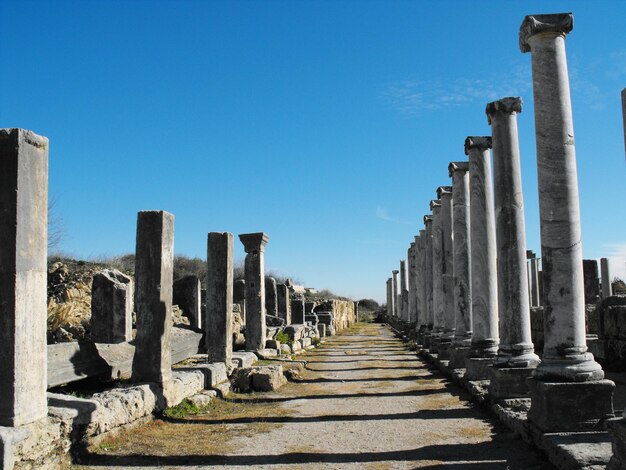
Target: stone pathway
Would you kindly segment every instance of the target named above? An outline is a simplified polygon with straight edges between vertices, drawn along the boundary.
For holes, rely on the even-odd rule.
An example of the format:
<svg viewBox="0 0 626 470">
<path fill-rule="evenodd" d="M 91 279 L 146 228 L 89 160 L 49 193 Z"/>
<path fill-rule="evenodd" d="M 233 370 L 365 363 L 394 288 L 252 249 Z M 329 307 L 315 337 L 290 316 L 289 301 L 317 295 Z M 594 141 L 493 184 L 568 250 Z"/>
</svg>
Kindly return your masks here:
<svg viewBox="0 0 626 470">
<path fill-rule="evenodd" d="M 468 395 L 424 364 L 398 340 L 388 328 L 377 324 L 360 324 L 337 336 L 330 338 L 319 348 L 298 357 L 307 361 L 307 369 L 297 383 L 290 383 L 275 394 L 239 395 L 223 405 L 234 407 L 217 416 L 212 414 L 170 422 L 157 422 L 130 432 L 109 448 L 103 443 L 91 460 L 94 465 L 76 468 L 178 468 L 279 469 L 283 468 L 326 469 L 405 469 L 411 468 L 490 469 L 552 469 L 544 456 L 521 441 L 484 410 L 467 402 Z"/>
</svg>

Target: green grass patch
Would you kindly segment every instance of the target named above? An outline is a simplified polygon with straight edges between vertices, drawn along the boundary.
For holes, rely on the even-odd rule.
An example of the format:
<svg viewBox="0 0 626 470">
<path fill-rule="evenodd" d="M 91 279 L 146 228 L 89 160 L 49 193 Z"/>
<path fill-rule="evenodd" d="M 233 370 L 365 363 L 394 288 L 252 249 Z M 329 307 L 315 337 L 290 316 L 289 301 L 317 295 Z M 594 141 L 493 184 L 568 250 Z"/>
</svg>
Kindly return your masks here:
<svg viewBox="0 0 626 470">
<path fill-rule="evenodd" d="M 275 338 L 275 340 L 280 342 L 282 344 L 286 344 L 291 345 L 293 344 L 293 340 L 289 337 L 289 335 L 282 331 L 281 331 L 279 332 L 278 332 Z"/>
<path fill-rule="evenodd" d="M 197 415 L 201 410 L 193 403 L 186 399 L 179 404 L 173 407 L 169 407 L 163 411 L 163 416 L 174 419 L 181 419 L 185 418 L 190 415 Z"/>
</svg>

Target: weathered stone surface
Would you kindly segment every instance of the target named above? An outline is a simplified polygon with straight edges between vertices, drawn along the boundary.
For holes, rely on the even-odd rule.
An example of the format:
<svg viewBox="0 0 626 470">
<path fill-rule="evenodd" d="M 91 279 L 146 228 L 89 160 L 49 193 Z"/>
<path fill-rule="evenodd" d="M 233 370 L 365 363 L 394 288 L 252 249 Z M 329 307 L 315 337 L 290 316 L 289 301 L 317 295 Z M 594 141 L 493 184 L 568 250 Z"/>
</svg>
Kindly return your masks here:
<svg viewBox="0 0 626 470">
<path fill-rule="evenodd" d="M 316 302 L 310 301 L 306 301 L 305 304 L 305 315 L 309 315 L 313 313 L 316 306 Z"/>
<path fill-rule="evenodd" d="M 273 339 L 269 340 L 269 338 L 266 342 L 266 348 L 268 348 L 276 350 L 280 350 L 281 346 L 281 342 Z"/>
<path fill-rule="evenodd" d="M 493 357 L 483 358 L 467 357 L 465 364 L 466 371 L 465 376 L 468 380 L 472 381 L 483 380 L 489 380 L 491 377 L 491 371 L 494 360 Z"/>
<path fill-rule="evenodd" d="M 93 341 L 99 343 L 120 343 L 130 341 L 132 337 L 132 315 L 134 306 L 133 301 L 134 293 L 132 279 L 119 271 L 106 269 L 93 276 L 91 304 L 90 336 Z"/>
<path fill-rule="evenodd" d="M 581 431 L 601 428 L 601 421 L 614 417 L 613 408 L 613 393 L 615 385 L 612 381 L 606 380 L 579 382 L 546 382 L 535 379 L 528 379 L 532 403 L 527 417 L 544 432 L 556 432 Z"/>
<path fill-rule="evenodd" d="M 253 352 L 243 351 L 237 351 L 232 353 L 232 363 L 235 368 L 244 368 L 252 366 L 257 360 L 257 356 Z"/>
<path fill-rule="evenodd" d="M 207 407 L 217 396 L 217 392 L 213 390 L 205 390 L 189 397 L 188 400 L 193 404 L 199 408 Z"/>
<path fill-rule="evenodd" d="M 290 291 L 288 286 L 284 284 L 278 284 L 277 287 L 278 316 L 284 320 L 285 320 L 285 324 L 292 324 L 291 311 L 291 306 Z"/>
<path fill-rule="evenodd" d="M 179 366 L 175 367 L 175 371 L 186 372 L 200 372 L 203 377 L 203 388 L 209 389 L 214 387 L 218 384 L 227 380 L 228 378 L 228 371 L 225 363 L 218 362 L 212 363 L 207 363 L 207 356 L 203 355 L 198 355 L 185 362 L 185 366 Z"/>
<path fill-rule="evenodd" d="M 305 316 L 305 320 L 307 323 L 311 323 L 313 326 L 317 326 L 317 325 L 319 322 L 318 316 L 315 314 L 308 314 L 306 315 Z"/>
<path fill-rule="evenodd" d="M 443 320 L 443 339 L 447 342 L 452 341 L 455 333 L 455 313 L 454 290 L 453 244 L 452 195 L 453 188 L 449 186 L 442 186 L 437 189 L 438 198 L 441 202 L 441 210 L 440 214 L 441 218 L 442 254 Z"/>
<path fill-rule="evenodd" d="M 319 322 L 318 322 L 317 326 L 320 337 L 322 338 L 326 336 L 326 333 L 327 325 L 323 323 Z"/>
<path fill-rule="evenodd" d="M 258 366 L 247 368 L 237 369 L 232 376 L 231 381 L 234 390 L 243 393 L 248 393 L 253 391 L 260 392 L 268 392 L 276 390 L 287 382 L 283 374 L 283 368 L 279 365 L 274 366 Z"/>
<path fill-rule="evenodd" d="M 291 302 L 292 318 L 292 322 L 295 324 L 305 324 L 305 305 L 304 298 L 293 298 Z"/>
<path fill-rule="evenodd" d="M 304 324 L 292 324 L 294 325 L 289 325 L 284 328 L 284 333 L 288 335 L 290 339 L 295 341 L 300 339 L 304 336 L 305 332 L 305 328 Z"/>
<path fill-rule="evenodd" d="M 399 270 L 393 270 L 392 273 L 392 293 L 391 293 L 393 301 L 393 311 L 392 315 L 397 317 L 399 316 L 400 306 L 398 302 L 399 285 L 398 280 L 398 276 Z"/>
<path fill-rule="evenodd" d="M 610 261 L 606 258 L 600 258 L 601 270 L 601 277 L 602 297 L 605 298 L 613 295 L 612 288 L 612 278 L 610 266 Z"/>
<path fill-rule="evenodd" d="M 46 379 L 47 255 L 48 159 L 48 139 L 23 129 L 0 129 L 0 398 L 0 426 L 20 426 L 40 420 L 46 416 Z"/>
<path fill-rule="evenodd" d="M 174 216 L 164 211 L 144 211 L 138 213 L 135 270 L 135 280 L 136 284 L 135 303 L 137 314 L 137 333 L 135 341 L 136 348 L 133 361 L 132 378 L 133 382 L 148 382 L 155 383 L 162 387 L 164 393 L 167 397 L 172 382 L 171 367 L 171 332 L 173 269 Z"/>
<path fill-rule="evenodd" d="M 488 389 L 488 393 L 492 399 L 507 399 L 528 397 L 530 393 L 527 382 L 527 379 L 531 377 L 535 367 L 492 367 L 490 381 Z"/>
<path fill-rule="evenodd" d="M 433 270 L 432 247 L 432 216 L 426 214 L 424 217 L 425 232 L 424 253 L 424 299 L 425 321 L 425 326 L 429 329 L 433 327 L 434 319 L 433 294 Z"/>
<path fill-rule="evenodd" d="M 233 338 L 232 324 L 234 271 L 233 258 L 233 234 L 226 232 L 222 233 L 210 232 L 207 239 L 207 285 L 205 320 L 205 345 L 210 362 L 222 362 L 230 364 L 233 346 L 232 342 Z"/>
<path fill-rule="evenodd" d="M 271 315 L 266 315 L 266 319 L 265 317 L 267 327 L 280 327 L 284 325 L 285 325 L 285 320 L 279 317 Z M 266 334 L 269 338 L 269 333 L 270 332 L 266 331 Z"/>
<path fill-rule="evenodd" d="M 278 303 L 277 284 L 275 278 L 269 277 L 265 279 L 265 297 L 266 315 L 278 316 Z"/>
<path fill-rule="evenodd" d="M 598 301 L 600 297 L 599 273 L 597 260 L 583 260 L 583 274 L 584 278 L 585 300 L 585 305 L 593 304 L 595 305 Z"/>
<path fill-rule="evenodd" d="M 293 341 L 293 343 L 289 346 L 291 346 L 291 350 L 293 353 L 297 353 L 301 351 L 303 349 L 299 340 L 295 340 L 297 341 Z"/>
<path fill-rule="evenodd" d="M 281 344 L 280 347 L 280 354 L 286 354 L 288 355 L 292 353 L 291 347 L 287 344 Z"/>
<path fill-rule="evenodd" d="M 202 328 L 202 311 L 201 307 L 202 299 L 200 279 L 194 275 L 189 275 L 175 281 L 173 285 L 173 303 L 181 308 L 183 313 L 189 320 L 191 326 L 199 329 Z"/>
<path fill-rule="evenodd" d="M 311 347 L 312 343 L 312 341 L 310 337 L 304 337 L 299 340 L 301 344 L 304 349 Z"/>
<path fill-rule="evenodd" d="M 430 206 L 432 213 L 432 275 L 433 281 L 432 285 L 433 305 L 433 327 L 435 331 L 440 332 L 443 327 L 444 319 L 444 294 L 443 289 L 444 281 L 443 276 L 444 264 L 443 241 L 443 234 L 441 214 L 441 202 L 438 200 L 430 200 Z"/>
<path fill-rule="evenodd" d="M 265 276 L 264 253 L 265 248 L 269 240 L 269 236 L 262 232 L 257 233 L 245 234 L 238 235 L 244 247 L 246 253 L 245 264 L 245 273 L 246 287 L 245 291 L 246 315 L 246 349 L 251 350 L 255 350 L 264 348 L 266 339 L 265 304 Z"/>
<path fill-rule="evenodd" d="M 233 303 L 239 305 L 242 322 L 245 326 L 246 320 L 246 316 L 245 293 L 245 279 L 236 279 L 233 284 Z"/>
</svg>

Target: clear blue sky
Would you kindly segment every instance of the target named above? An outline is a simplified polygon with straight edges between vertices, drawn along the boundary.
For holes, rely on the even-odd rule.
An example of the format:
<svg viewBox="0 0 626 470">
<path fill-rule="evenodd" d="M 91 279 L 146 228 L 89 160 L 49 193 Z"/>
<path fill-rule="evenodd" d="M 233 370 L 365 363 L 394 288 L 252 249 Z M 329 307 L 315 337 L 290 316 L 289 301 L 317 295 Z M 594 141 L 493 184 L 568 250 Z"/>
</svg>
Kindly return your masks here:
<svg viewBox="0 0 626 470">
<path fill-rule="evenodd" d="M 529 249 L 540 251 L 530 55 L 518 51 L 518 28 L 525 14 L 574 11 L 575 26 L 567 41 L 575 125 L 583 227 L 584 257 L 615 256 L 617 273 L 623 274 L 626 257 L 626 175 L 620 92 L 626 85 L 626 2 L 454 1 L 423 2 L 343 1 L 134 1 L 3 1 L 0 5 L 0 127 L 25 127 L 50 138 L 50 194 L 68 231 L 61 250 L 85 258 L 134 251 L 136 212 L 161 208 L 176 215 L 175 252 L 204 258 L 208 231 L 267 232 L 271 238 L 266 253 L 266 267 L 300 279 L 306 284 L 357 298 L 384 299 L 386 278 L 396 269 L 439 186 L 448 183 L 447 162 L 464 159 L 463 144 L 466 135 L 490 135 L 484 111 L 486 102 L 510 95 L 521 95 L 526 103 L 519 120 Z M 236 240 L 236 257 L 242 259 L 242 245 Z"/>
</svg>

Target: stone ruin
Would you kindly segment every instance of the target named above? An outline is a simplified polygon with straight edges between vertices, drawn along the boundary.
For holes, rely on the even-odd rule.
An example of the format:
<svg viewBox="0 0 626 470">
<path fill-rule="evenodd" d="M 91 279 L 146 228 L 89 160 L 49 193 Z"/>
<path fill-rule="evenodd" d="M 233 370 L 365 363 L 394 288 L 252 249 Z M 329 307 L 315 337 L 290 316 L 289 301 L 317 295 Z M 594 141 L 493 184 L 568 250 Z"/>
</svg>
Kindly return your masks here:
<svg viewBox="0 0 626 470">
<path fill-rule="evenodd" d="M 116 429 L 151 418 L 153 413 L 188 399 L 201 402 L 216 393 L 225 394 L 232 386 L 241 391 L 268 391 L 285 383 L 281 365 L 253 367 L 257 359 L 297 353 L 310 348 L 324 336 L 346 328 L 356 320 L 352 301 L 332 301 L 324 305 L 323 319 L 301 317 L 292 322 L 293 305 L 302 303 L 298 293 L 272 279 L 265 284 L 264 256 L 269 237 L 264 233 L 243 234 L 239 237 L 246 251 L 244 282 L 233 282 L 233 234 L 212 232 L 208 234 L 206 292 L 202 292 L 199 278 L 192 276 L 173 281 L 174 216 L 164 211 L 138 212 L 134 279 L 110 268 L 94 274 L 91 292 L 91 340 L 46 345 L 47 289 L 47 228 L 48 140 L 24 129 L 0 129 L 0 215 L 0 359 L 0 455 L 3 469 L 22 468 L 54 469 L 66 464 L 67 454 L 81 451 L 86 441 L 94 442 Z M 87 378 L 110 381 L 110 387 L 87 399 L 48 391 L 55 387 Z M 173 325 L 174 298 L 185 314 L 190 325 Z M 241 332 L 232 330 L 242 324 L 246 351 L 233 351 Z M 136 335 L 133 340 L 133 312 L 136 312 Z M 277 336 L 288 340 L 282 345 Z"/>
<path fill-rule="evenodd" d="M 444 373 L 467 388 L 479 402 L 487 404 L 512 430 L 544 450 L 559 468 L 589 468 L 586 464 L 608 465 L 609 469 L 626 469 L 626 420 L 613 414 L 614 382 L 605 378 L 604 368 L 626 371 L 626 295 L 613 295 L 608 260 L 583 260 L 573 124 L 564 40 L 574 27 L 572 14 L 527 15 L 520 29 L 520 49 L 532 58 L 541 234 L 541 259 L 526 246 L 517 115 L 522 112 L 522 98 L 506 97 L 486 104 L 487 121 L 491 128 L 490 136 L 468 136 L 463 146 L 467 160 L 450 162 L 447 170 L 453 186 L 440 186 L 429 205 L 432 212 L 424 217 L 424 227 L 410 242 L 406 257 L 387 280 L 386 320 Z M 570 449 L 552 433 L 567 433 Z M 622 94 L 626 134 L 626 89 Z M 592 455 L 576 456 L 575 446 Z"/>
</svg>

